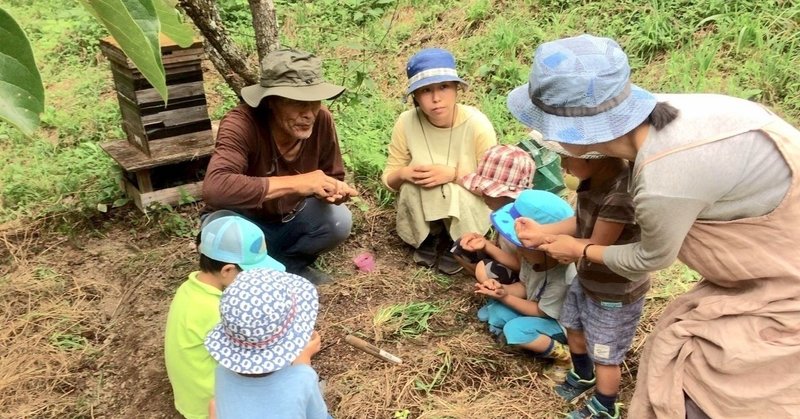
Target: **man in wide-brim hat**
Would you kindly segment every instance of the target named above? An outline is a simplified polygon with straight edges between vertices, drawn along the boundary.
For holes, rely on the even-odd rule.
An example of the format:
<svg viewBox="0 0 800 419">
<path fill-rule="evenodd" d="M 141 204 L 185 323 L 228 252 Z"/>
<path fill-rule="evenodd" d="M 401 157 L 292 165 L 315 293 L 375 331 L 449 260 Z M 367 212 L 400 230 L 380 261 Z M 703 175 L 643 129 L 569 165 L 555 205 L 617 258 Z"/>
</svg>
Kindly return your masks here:
<svg viewBox="0 0 800 419">
<path fill-rule="evenodd" d="M 352 223 L 351 213 L 342 203 L 359 193 L 344 182 L 344 168 L 335 127 L 331 114 L 320 101 L 334 99 L 343 93 L 344 87 L 328 83 L 322 78 L 321 60 L 310 53 L 287 49 L 270 52 L 263 60 L 260 83 L 242 88 L 241 95 L 244 102 L 227 113 L 220 123 L 215 149 L 208 167 L 203 187 L 203 197 L 207 205 L 206 212 L 223 209 L 232 210 L 250 219 L 263 229 L 271 254 L 286 266 L 287 271 L 303 276 L 316 284 L 328 279 L 325 274 L 310 267 L 319 254 L 336 246 L 349 236 Z"/>
</svg>

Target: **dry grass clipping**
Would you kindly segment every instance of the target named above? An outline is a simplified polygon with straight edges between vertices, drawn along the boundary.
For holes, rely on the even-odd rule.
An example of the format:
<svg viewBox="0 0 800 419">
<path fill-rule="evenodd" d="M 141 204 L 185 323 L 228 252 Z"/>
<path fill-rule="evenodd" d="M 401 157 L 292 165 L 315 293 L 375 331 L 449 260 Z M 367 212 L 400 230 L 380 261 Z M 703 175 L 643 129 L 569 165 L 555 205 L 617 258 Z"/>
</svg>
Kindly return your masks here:
<svg viewBox="0 0 800 419">
<path fill-rule="evenodd" d="M 49 250 L 36 240 L 37 235 L 27 231 L 10 240 L 8 236 L 3 236 L 2 254 L 6 268 L 0 281 L 0 323 L 4 324 L 0 331 L 0 417 L 55 417 L 91 413 L 91 397 L 93 389 L 85 387 L 87 370 L 91 374 L 98 353 L 102 351 L 105 326 L 97 303 L 101 295 L 108 290 L 108 285 L 94 280 L 63 276 L 31 256 L 34 251 L 40 256 Z"/>
</svg>

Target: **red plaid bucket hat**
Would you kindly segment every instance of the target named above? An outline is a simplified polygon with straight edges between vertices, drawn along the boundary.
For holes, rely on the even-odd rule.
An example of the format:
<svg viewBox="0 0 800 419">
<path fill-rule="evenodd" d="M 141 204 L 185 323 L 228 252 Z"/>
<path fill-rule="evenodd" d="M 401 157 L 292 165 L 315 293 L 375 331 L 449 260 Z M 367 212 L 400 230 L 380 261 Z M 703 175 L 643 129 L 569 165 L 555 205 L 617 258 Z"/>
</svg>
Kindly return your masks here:
<svg viewBox="0 0 800 419">
<path fill-rule="evenodd" d="M 537 166 L 531 156 L 519 147 L 508 145 L 496 145 L 487 150 L 482 157 L 476 172 L 464 176 L 464 187 L 470 190 L 479 192 L 491 197 L 507 197 L 516 199 L 521 192 L 532 187 L 532 179 Z"/>
</svg>

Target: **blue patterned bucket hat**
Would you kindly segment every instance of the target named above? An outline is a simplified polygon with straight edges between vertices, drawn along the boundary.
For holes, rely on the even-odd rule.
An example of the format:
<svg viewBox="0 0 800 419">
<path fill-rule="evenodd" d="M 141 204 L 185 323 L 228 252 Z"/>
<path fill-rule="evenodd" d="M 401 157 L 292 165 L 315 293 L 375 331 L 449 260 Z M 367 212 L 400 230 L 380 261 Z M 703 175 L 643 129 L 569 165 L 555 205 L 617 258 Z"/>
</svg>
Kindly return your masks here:
<svg viewBox="0 0 800 419">
<path fill-rule="evenodd" d="M 267 269 L 256 269 L 239 273 L 233 283 L 225 289 L 220 301 L 220 322 L 206 337 L 205 346 L 211 356 L 222 366 L 237 373 L 248 374 L 259 374 L 273 372 L 288 366 L 295 360 L 309 342 L 317 319 L 319 304 L 316 288 L 308 280 L 293 274 Z"/>
<path fill-rule="evenodd" d="M 492 223 L 500 235 L 519 247 L 523 247 L 515 231 L 515 220 L 520 217 L 530 218 L 540 224 L 548 224 L 558 222 L 573 216 L 574 212 L 568 203 L 557 195 L 550 192 L 539 190 L 527 190 L 522 192 L 514 202 L 508 204 L 493 212 L 490 216 Z"/>
<path fill-rule="evenodd" d="M 525 125 L 542 133 L 545 139 L 569 144 L 586 145 L 607 142 L 627 134 L 644 121 L 654 108 L 657 101 L 652 94 L 630 82 L 630 69 L 627 56 L 614 40 L 590 35 L 582 35 L 541 44 L 536 50 L 528 83 L 513 90 L 507 97 L 507 105 L 511 113 Z"/>
<path fill-rule="evenodd" d="M 210 258 L 221 262 L 237 264 L 243 270 L 258 268 L 267 268 L 285 271 L 285 266 L 268 255 L 264 233 L 257 225 L 246 219 L 237 215 L 227 215 L 230 211 L 225 210 L 212 213 L 203 222 L 200 243 L 198 249 L 200 253 Z"/>
<path fill-rule="evenodd" d="M 416 90 L 422 87 L 433 84 L 450 81 L 458 82 L 464 89 L 468 88 L 468 84 L 458 76 L 456 69 L 455 57 L 448 51 L 440 48 L 428 48 L 420 51 L 409 59 L 406 69 L 408 80 L 408 87 L 406 91 L 406 95 L 410 95 Z"/>
</svg>

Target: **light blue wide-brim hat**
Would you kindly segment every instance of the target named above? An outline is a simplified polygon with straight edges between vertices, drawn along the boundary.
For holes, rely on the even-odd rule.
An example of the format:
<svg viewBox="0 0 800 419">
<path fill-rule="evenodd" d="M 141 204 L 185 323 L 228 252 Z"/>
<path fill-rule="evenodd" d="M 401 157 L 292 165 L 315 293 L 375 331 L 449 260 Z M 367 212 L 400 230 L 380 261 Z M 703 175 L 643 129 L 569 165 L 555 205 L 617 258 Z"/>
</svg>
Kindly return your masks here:
<svg viewBox="0 0 800 419">
<path fill-rule="evenodd" d="M 419 88 L 429 85 L 437 83 L 452 81 L 458 82 L 465 91 L 469 85 L 457 75 L 455 57 L 448 51 L 440 48 L 428 48 L 420 51 L 410 58 L 407 64 L 406 69 L 408 80 L 408 87 L 405 95 L 409 95 Z"/>
<path fill-rule="evenodd" d="M 205 340 L 205 346 L 212 358 L 225 368 L 240 374 L 259 374 L 272 372 L 290 366 L 310 341 L 318 314 L 319 303 L 316 288 L 308 280 L 294 274 L 267 269 L 254 269 L 239 273 L 231 285 L 224 290 L 220 302 L 220 323 L 211 330 Z"/>
<path fill-rule="evenodd" d="M 541 44 L 536 50 L 528 83 L 513 90 L 507 97 L 508 110 L 523 124 L 540 132 L 546 140 L 578 145 L 588 145 L 606 142 L 623 136 L 644 122 L 656 105 L 656 99 L 652 94 L 630 82 L 630 68 L 627 56 L 614 40 L 590 35 L 575 36 Z"/>
<path fill-rule="evenodd" d="M 523 247 L 515 231 L 515 220 L 520 217 L 530 218 L 540 224 L 549 224 L 558 222 L 573 216 L 574 212 L 570 205 L 563 199 L 557 195 L 546 191 L 529 189 L 522 192 L 515 201 L 506 205 L 491 213 L 490 218 L 492 223 L 500 235 L 519 247 Z"/>
</svg>

